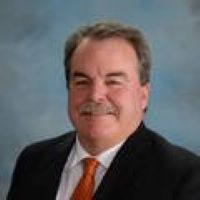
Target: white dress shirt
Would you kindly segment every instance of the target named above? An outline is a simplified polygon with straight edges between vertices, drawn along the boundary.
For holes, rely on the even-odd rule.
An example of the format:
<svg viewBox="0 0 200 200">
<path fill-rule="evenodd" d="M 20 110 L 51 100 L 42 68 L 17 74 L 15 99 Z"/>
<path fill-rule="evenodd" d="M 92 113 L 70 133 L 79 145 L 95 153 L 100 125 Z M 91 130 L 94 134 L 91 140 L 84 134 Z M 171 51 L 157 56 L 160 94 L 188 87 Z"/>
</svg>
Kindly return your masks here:
<svg viewBox="0 0 200 200">
<path fill-rule="evenodd" d="M 70 200 L 70 198 L 72 194 L 82 175 L 83 170 L 82 169 L 82 160 L 87 157 L 94 157 L 89 154 L 85 151 L 85 150 L 81 145 L 77 138 L 76 137 L 76 141 L 74 146 L 73 146 L 67 161 L 62 172 L 60 185 L 57 193 L 56 200 Z M 94 192 L 97 188 L 110 165 L 113 159 L 120 148 L 124 142 L 123 140 L 122 142 L 96 156 L 95 157 L 99 162 L 100 163 L 98 167 L 97 168 L 95 175 L 95 186 Z"/>
</svg>

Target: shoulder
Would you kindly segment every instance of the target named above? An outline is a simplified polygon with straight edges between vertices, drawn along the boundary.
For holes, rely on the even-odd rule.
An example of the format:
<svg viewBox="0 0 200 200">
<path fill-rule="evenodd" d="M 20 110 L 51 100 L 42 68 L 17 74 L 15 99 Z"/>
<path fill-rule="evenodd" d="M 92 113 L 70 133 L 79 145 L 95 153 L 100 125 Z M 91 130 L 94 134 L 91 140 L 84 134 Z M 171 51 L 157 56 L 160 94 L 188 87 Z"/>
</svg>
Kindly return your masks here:
<svg viewBox="0 0 200 200">
<path fill-rule="evenodd" d="M 153 131 L 147 130 L 152 144 L 151 152 L 152 158 L 155 161 L 157 169 L 161 172 L 163 180 L 167 180 L 172 188 L 173 188 L 175 199 L 193 199 L 195 200 L 200 198 L 200 157 L 197 155 L 182 147 L 180 147 L 169 142 L 165 139 Z"/>
<path fill-rule="evenodd" d="M 74 138 L 75 140 L 75 136 L 74 132 L 69 132 L 56 137 L 33 143 L 25 147 L 20 154 L 17 160 L 17 165 L 23 165 L 28 166 L 33 164 L 38 164 L 39 161 L 40 163 L 41 158 L 44 160 L 50 159 L 64 152 L 67 152 L 67 149 L 70 149 L 73 144 Z"/>
<path fill-rule="evenodd" d="M 145 155 L 154 162 L 156 162 L 156 161 L 160 164 L 164 163 L 164 164 L 168 163 L 172 165 L 177 165 L 185 163 L 189 165 L 193 163 L 194 162 L 199 162 L 200 158 L 199 156 L 183 147 L 181 147 L 169 141 L 160 134 L 146 127 L 144 123 L 142 123 L 139 127 L 134 134 L 131 135 L 127 141 L 128 141 L 126 146 L 130 145 L 131 149 L 136 153 L 140 155 Z"/>
<path fill-rule="evenodd" d="M 46 179 L 46 177 L 42 175 L 45 174 L 51 179 L 55 172 L 60 170 L 61 171 L 64 164 L 66 160 L 67 156 L 71 149 L 76 134 L 72 133 L 67 133 L 57 137 L 50 139 L 42 141 L 26 146 L 19 156 L 16 163 L 12 176 L 11 184 L 8 196 L 9 199 L 16 196 L 17 199 L 26 199 L 18 196 L 19 195 L 26 196 L 30 191 L 34 191 L 32 187 L 33 187 L 37 180 L 41 181 Z M 56 167 L 56 171 L 55 170 L 55 165 Z"/>
<path fill-rule="evenodd" d="M 147 134 L 151 141 L 151 146 L 149 154 L 150 159 L 151 163 L 154 163 L 157 168 L 161 171 L 162 171 L 164 175 L 168 179 L 169 179 L 180 182 L 185 182 L 183 181 L 189 178 L 190 178 L 194 180 L 198 180 L 200 186 L 200 157 L 194 153 L 182 147 L 173 144 L 158 134 L 152 131 L 147 129 Z"/>
<path fill-rule="evenodd" d="M 160 161 L 165 160 L 169 163 L 180 164 L 186 163 L 189 165 L 193 163 L 198 162 L 200 161 L 200 157 L 199 156 L 183 147 L 177 145 L 170 142 L 159 134 L 149 129 L 147 129 L 147 133 L 149 138 L 150 138 L 152 146 L 151 147 L 152 152 L 158 157 L 160 157 Z"/>
<path fill-rule="evenodd" d="M 54 150 L 56 148 L 66 147 L 69 144 L 74 140 L 75 136 L 74 132 L 70 132 L 63 134 L 53 138 L 51 138 L 44 140 L 36 142 L 33 143 L 25 147 L 22 153 L 26 153 L 26 152 L 30 153 L 34 153 L 33 154 L 38 152 L 41 153 L 47 151 Z"/>
</svg>

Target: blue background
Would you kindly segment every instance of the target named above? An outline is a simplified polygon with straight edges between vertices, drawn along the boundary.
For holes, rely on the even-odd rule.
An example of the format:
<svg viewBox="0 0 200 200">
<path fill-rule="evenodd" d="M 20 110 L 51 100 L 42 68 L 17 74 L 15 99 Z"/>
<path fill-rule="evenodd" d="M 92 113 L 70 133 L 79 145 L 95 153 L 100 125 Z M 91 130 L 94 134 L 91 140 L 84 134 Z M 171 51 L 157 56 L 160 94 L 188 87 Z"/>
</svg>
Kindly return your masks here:
<svg viewBox="0 0 200 200">
<path fill-rule="evenodd" d="M 0 0 L 0 128 L 0 199 L 5 199 L 15 161 L 22 148 L 32 142 L 58 135 L 71 128 L 67 115 L 67 93 L 65 86 L 63 64 L 63 46 L 68 35 L 80 25 L 100 19 L 114 19 L 137 26 L 145 33 L 150 45 L 153 59 L 152 82 L 152 91 L 149 109 L 146 118 L 146 123 L 153 129 L 159 132 L 170 141 L 200 154 L 200 100 L 200 80 L 199 76 L 200 72 L 199 62 L 200 58 L 200 0 L 95 0 Z"/>
</svg>

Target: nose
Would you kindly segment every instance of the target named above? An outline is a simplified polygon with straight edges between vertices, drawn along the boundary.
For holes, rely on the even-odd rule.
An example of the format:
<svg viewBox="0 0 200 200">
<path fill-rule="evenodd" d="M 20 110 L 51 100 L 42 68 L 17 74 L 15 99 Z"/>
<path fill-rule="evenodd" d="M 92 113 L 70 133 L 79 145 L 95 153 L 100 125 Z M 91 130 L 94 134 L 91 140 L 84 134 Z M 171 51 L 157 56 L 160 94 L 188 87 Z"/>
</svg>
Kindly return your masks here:
<svg viewBox="0 0 200 200">
<path fill-rule="evenodd" d="M 90 99 L 97 102 L 101 102 L 105 100 L 107 95 L 107 89 L 106 85 L 102 82 L 101 81 L 97 81 L 93 83 L 90 92 L 89 90 L 89 95 Z"/>
</svg>

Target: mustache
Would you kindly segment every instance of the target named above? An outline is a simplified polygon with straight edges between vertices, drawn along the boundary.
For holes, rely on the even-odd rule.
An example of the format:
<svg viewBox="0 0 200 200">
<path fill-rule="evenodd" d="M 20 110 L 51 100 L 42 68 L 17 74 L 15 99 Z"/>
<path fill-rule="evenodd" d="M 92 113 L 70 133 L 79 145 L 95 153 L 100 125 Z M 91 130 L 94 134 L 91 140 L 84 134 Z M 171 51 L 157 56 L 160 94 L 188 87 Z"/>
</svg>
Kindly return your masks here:
<svg viewBox="0 0 200 200">
<path fill-rule="evenodd" d="M 117 115 L 119 114 L 119 110 L 118 107 L 112 104 L 106 105 L 108 104 L 102 103 L 93 102 L 89 101 L 91 102 L 87 102 L 83 104 L 79 107 L 79 113 L 82 115 L 97 115 L 95 116 L 104 115 Z"/>
</svg>

